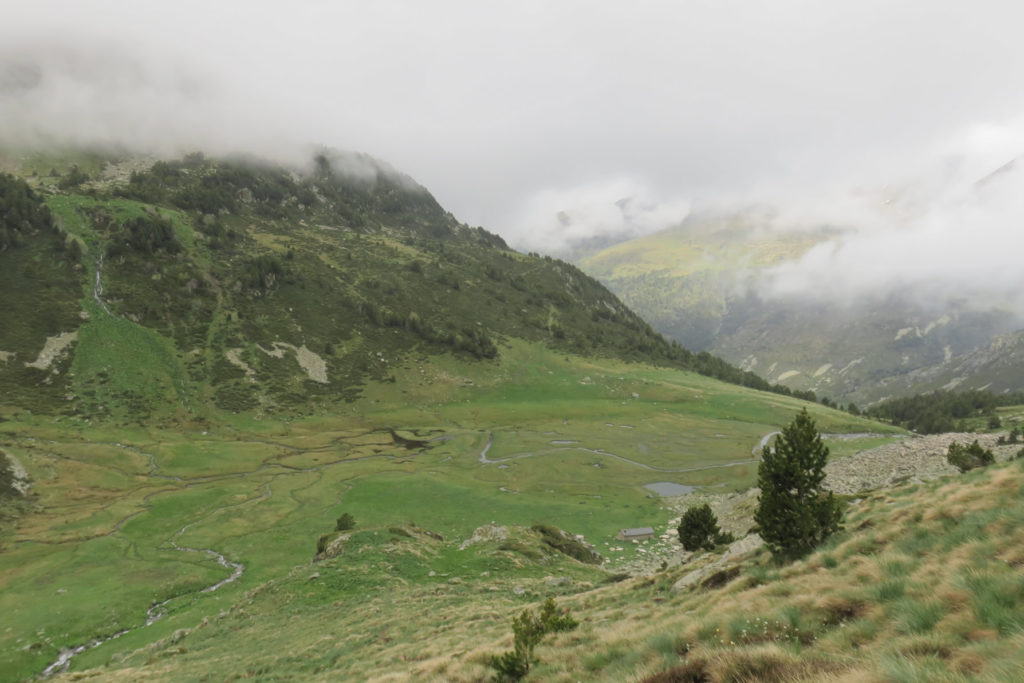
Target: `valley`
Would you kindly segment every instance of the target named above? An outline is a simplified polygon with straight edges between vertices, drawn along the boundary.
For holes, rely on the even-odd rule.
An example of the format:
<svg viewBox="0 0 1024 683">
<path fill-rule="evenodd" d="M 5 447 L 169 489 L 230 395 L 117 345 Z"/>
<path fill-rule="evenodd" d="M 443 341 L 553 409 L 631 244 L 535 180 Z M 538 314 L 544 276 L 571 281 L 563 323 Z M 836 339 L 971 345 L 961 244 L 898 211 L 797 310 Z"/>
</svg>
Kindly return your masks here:
<svg viewBox="0 0 1024 683">
<path fill-rule="evenodd" d="M 918 519 L 939 525 L 961 513 L 924 513 L 931 490 L 960 501 L 943 442 L 921 441 L 896 427 L 804 400 L 791 390 L 664 339 L 598 282 L 562 260 L 513 252 L 496 235 L 458 223 L 421 187 L 372 159 L 324 153 L 300 169 L 194 155 L 153 163 L 69 153 L 63 157 L 17 157 L 21 176 L 3 178 L 11 219 L 0 254 L 0 279 L 11 324 L 0 329 L 0 447 L 5 462 L 0 527 L 0 667 L 11 680 L 238 680 L 484 680 L 493 674 L 491 657 L 510 645 L 509 624 L 516 614 L 553 597 L 583 624 L 542 647 L 535 680 L 646 680 L 679 666 L 703 667 L 718 680 L 743 680 L 714 667 L 767 661 L 787 672 L 866 671 L 902 651 L 902 612 L 864 607 L 875 596 L 872 552 L 912 532 L 887 516 L 896 499 L 913 501 Z M 773 562 L 752 530 L 760 452 L 805 407 L 832 450 L 829 475 L 852 524 L 817 553 L 784 567 Z M 683 510 L 695 501 L 711 501 L 736 541 L 706 554 L 682 552 L 675 529 Z M 983 514 L 1020 515 L 1008 492 L 1020 476 L 1015 447 L 999 446 L 1000 464 L 970 477 L 988 491 Z M 837 568 L 822 585 L 852 587 L 851 608 L 806 603 L 801 576 Z M 773 616 L 769 633 L 745 642 L 738 620 L 754 603 Z M 849 657 L 835 628 L 862 617 L 864 656 Z M 904 588 L 924 587 L 936 557 L 899 561 L 923 574 Z M 998 638 L 991 671 L 1016 657 L 1012 639 Z M 941 646 L 973 657 L 981 646 L 961 633 Z M 720 596 L 733 634 L 727 653 L 715 602 Z M 650 529 L 650 539 L 622 540 L 622 529 Z M 1006 424 L 1022 421 L 1018 407 L 999 407 Z M 986 549 L 1014 531 L 1000 521 Z M 874 528 L 894 529 L 878 541 L 865 536 Z M 964 609 L 951 597 L 942 614 Z M 353 163 L 370 175 L 344 175 Z"/>
<path fill-rule="evenodd" d="M 17 625 L 0 639 L 6 665 L 27 675 L 51 664 L 61 650 L 130 629 L 125 635 L 74 657 L 76 669 L 111 660 L 112 651 L 127 653 L 236 604 L 244 594 L 311 565 L 317 540 L 343 511 L 355 516 L 358 531 L 389 547 L 390 527 L 412 523 L 443 536 L 436 558 L 426 557 L 396 573 L 363 580 L 406 585 L 432 584 L 428 572 L 464 576 L 480 566 L 500 583 L 535 580 L 553 572 L 581 571 L 593 581 L 638 557 L 641 547 L 608 552 L 618 528 L 648 525 L 665 530 L 670 515 L 643 485 L 667 478 L 692 486 L 745 489 L 757 472 L 749 449 L 796 409 L 797 401 L 783 397 L 766 403 L 758 392 L 729 387 L 700 376 L 626 364 L 596 363 L 522 345 L 503 349 L 502 363 L 485 371 L 463 363 L 425 364 L 405 375 L 417 380 L 367 386 L 367 396 L 335 416 L 285 421 L 239 417 L 205 433 L 73 426 L 17 413 L 1 424 L 4 448 L 26 466 L 39 506 L 5 542 L 0 568 L 6 587 L 2 607 Z M 479 527 L 491 523 L 525 527 L 542 522 L 582 535 L 609 559 L 605 570 L 571 568 L 569 558 L 533 562 L 513 551 L 460 552 L 455 549 Z M 871 423 L 821 408 L 821 421 L 836 430 L 862 431 Z M 331 561 L 339 572 L 366 571 L 362 559 L 342 556 Z M 233 584 L 217 584 L 233 573 L 212 552 L 246 568 Z M 338 590 L 335 599 L 353 600 L 361 594 L 358 584 L 350 590 Z M 147 611 L 157 604 L 166 617 L 147 624 Z M 422 393 L 416 404 L 403 399 L 413 389 Z M 52 632 L 54 615 L 60 617 L 61 631 Z M 418 444 L 397 443 L 395 432 Z M 479 460 L 490 440 L 486 464 Z"/>
</svg>

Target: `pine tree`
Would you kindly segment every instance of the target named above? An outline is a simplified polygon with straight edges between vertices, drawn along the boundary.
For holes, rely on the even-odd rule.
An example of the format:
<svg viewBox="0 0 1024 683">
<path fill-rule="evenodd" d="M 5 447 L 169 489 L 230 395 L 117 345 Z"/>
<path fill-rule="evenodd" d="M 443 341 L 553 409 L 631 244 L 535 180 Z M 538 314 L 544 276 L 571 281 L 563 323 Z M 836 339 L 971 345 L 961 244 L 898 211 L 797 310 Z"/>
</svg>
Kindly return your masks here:
<svg viewBox="0 0 1024 683">
<path fill-rule="evenodd" d="M 692 552 L 702 549 L 712 551 L 718 543 L 730 540 L 719 530 L 717 518 L 708 504 L 698 506 L 688 508 L 682 516 L 677 530 L 681 543 L 685 550 Z"/>
<path fill-rule="evenodd" d="M 838 501 L 822 486 L 825 477 L 824 468 L 830 451 L 824 444 L 813 420 L 804 408 L 791 424 L 785 427 L 777 440 L 774 448 L 764 447 L 758 474 L 760 492 L 758 509 L 755 515 L 758 531 L 773 554 L 783 557 L 798 557 L 807 553 L 839 528 L 842 514 Z"/>
</svg>

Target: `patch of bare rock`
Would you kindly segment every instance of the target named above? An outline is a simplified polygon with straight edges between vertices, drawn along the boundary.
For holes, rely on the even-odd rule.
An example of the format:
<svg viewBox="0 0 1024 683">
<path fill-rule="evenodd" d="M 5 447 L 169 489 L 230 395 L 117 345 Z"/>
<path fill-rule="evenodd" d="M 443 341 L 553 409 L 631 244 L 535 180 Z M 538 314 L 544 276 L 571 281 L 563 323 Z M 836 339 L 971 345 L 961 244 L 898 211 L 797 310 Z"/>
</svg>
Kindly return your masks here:
<svg viewBox="0 0 1024 683">
<path fill-rule="evenodd" d="M 869 490 L 890 487 L 905 483 L 918 483 L 944 476 L 957 474 L 958 470 L 946 461 L 946 452 L 953 441 L 967 446 L 976 439 L 984 447 L 992 450 L 998 462 L 1012 459 L 1021 445 L 996 445 L 1000 434 L 945 433 L 932 435 L 916 435 L 898 442 L 884 445 L 843 458 L 830 461 L 825 468 L 826 476 L 825 484 L 831 490 L 840 494 L 853 494 Z"/>
</svg>

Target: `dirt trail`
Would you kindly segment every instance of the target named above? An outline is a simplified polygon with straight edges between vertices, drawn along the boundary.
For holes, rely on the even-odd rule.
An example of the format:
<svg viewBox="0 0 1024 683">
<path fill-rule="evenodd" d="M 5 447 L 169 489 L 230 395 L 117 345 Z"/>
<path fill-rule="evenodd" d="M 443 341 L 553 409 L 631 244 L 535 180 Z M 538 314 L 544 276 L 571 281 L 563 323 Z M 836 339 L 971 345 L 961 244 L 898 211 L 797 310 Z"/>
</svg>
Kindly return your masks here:
<svg viewBox="0 0 1024 683">
<path fill-rule="evenodd" d="M 593 449 L 581 446 L 575 446 L 547 449 L 534 452 L 520 453 L 497 459 L 491 459 L 486 456 L 494 442 L 493 434 L 489 434 L 488 442 L 481 452 L 478 461 L 484 465 L 505 463 L 512 460 L 521 459 L 568 451 L 581 451 L 616 459 L 647 470 L 668 473 L 680 473 L 700 471 L 711 469 L 724 468 L 749 464 L 750 460 L 744 460 L 718 464 L 694 467 L 674 468 L 668 468 L 653 466 L 640 462 L 600 449 Z"/>
</svg>

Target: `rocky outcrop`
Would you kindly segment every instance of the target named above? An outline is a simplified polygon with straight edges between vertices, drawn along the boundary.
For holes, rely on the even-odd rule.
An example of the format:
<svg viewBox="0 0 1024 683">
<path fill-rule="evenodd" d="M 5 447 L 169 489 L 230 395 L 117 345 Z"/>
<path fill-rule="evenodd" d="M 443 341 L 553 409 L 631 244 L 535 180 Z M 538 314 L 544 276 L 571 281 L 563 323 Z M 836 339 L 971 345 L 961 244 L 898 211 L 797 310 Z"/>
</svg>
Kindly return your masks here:
<svg viewBox="0 0 1024 683">
<path fill-rule="evenodd" d="M 946 455 L 949 445 L 954 442 L 967 446 L 976 439 L 983 447 L 992 449 L 997 461 L 1004 461 L 1012 458 L 1022 445 L 997 446 L 998 434 L 946 433 L 942 434 L 914 436 L 895 443 L 888 444 L 829 462 L 825 469 L 826 473 L 825 485 L 831 490 L 840 494 L 854 494 L 864 491 L 894 486 L 904 483 L 916 483 L 958 473 L 957 469 L 946 461 Z"/>
<path fill-rule="evenodd" d="M 825 486 L 837 494 L 848 495 L 959 474 L 958 470 L 945 460 L 950 443 L 968 445 L 976 439 L 984 447 L 992 450 L 998 462 L 1013 459 L 1024 444 L 997 445 L 998 438 L 1007 434 L 946 433 L 935 435 L 917 435 L 829 462 L 826 467 Z M 750 533 L 760 491 L 755 487 L 741 493 L 713 494 L 697 492 L 677 497 L 663 499 L 668 509 L 677 515 L 668 521 L 666 531 L 650 542 L 643 542 L 638 549 L 639 557 L 624 564 L 615 566 L 616 570 L 636 575 L 650 575 L 663 566 L 676 566 L 700 563 L 706 554 L 690 553 L 682 549 L 676 531 L 682 513 L 690 507 L 708 504 L 717 517 L 720 528 L 739 539 L 730 545 L 723 555 L 680 579 L 672 589 L 679 590 L 698 583 L 736 558 L 759 548 L 763 543 L 759 536 Z"/>
<path fill-rule="evenodd" d="M 471 537 L 463 541 L 460 545 L 460 550 L 463 550 L 473 545 L 490 542 L 500 542 L 508 539 L 509 531 L 507 527 L 498 525 L 492 524 L 479 527 L 475 529 Z"/>
</svg>

